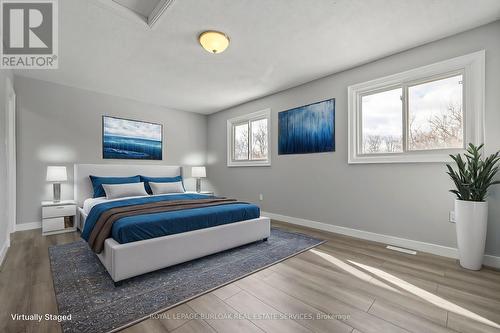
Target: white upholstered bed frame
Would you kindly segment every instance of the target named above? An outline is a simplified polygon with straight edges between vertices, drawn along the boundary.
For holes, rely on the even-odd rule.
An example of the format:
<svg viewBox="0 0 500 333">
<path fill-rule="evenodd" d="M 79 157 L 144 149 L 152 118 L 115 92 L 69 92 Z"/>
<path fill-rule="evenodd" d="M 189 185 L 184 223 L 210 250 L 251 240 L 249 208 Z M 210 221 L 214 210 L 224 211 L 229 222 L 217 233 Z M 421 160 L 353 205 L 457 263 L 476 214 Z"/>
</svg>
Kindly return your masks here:
<svg viewBox="0 0 500 333">
<path fill-rule="evenodd" d="M 202 229 L 161 237 L 123 244 L 118 243 L 112 238 L 108 238 L 105 242 L 104 249 L 98 256 L 112 278 L 116 282 L 142 274 L 205 256 L 256 241 L 267 239 L 270 234 L 270 219 L 265 217 L 259 218 Z M 93 191 L 89 175 L 104 176 L 132 176 L 140 174 L 151 176 L 175 177 L 182 174 L 182 167 L 178 166 L 154 165 L 128 165 L 92 164 L 75 164 L 74 169 L 74 194 L 79 210 L 78 226 L 82 227 L 87 216 L 82 209 L 84 200 L 92 197 Z"/>
</svg>

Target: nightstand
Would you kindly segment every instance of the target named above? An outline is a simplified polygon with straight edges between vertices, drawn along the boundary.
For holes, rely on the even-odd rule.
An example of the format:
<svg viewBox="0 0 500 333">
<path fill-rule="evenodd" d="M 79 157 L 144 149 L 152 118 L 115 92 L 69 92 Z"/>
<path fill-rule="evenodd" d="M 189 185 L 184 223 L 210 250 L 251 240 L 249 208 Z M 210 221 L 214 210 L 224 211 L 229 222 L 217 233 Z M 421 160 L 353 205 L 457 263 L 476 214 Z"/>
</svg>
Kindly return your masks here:
<svg viewBox="0 0 500 333">
<path fill-rule="evenodd" d="M 57 202 L 51 201 L 42 201 L 42 235 L 49 235 L 70 232 L 76 231 L 76 202 L 73 200 L 62 200 Z"/>
</svg>

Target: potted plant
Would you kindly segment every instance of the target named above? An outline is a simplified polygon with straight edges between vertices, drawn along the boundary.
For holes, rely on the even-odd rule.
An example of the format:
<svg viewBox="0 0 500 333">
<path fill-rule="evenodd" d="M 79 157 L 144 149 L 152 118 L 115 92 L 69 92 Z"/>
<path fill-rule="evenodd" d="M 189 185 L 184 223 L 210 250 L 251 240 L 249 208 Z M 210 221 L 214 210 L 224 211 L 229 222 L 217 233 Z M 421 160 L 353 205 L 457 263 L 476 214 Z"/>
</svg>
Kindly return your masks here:
<svg viewBox="0 0 500 333">
<path fill-rule="evenodd" d="M 455 215 L 458 247 L 459 251 L 460 265 L 465 268 L 472 270 L 477 270 L 481 269 L 484 253 L 486 237 L 488 210 L 488 203 L 486 199 L 489 187 L 496 184 L 500 184 L 500 181 L 495 181 L 494 178 L 499 169 L 498 164 L 500 157 L 500 151 L 495 153 L 484 159 L 479 151 L 483 148 L 483 144 L 476 146 L 470 143 L 463 159 L 460 154 L 450 156 L 457 164 L 457 172 L 447 163 L 448 173 L 457 188 L 449 191 L 456 195 L 455 206 Z"/>
</svg>

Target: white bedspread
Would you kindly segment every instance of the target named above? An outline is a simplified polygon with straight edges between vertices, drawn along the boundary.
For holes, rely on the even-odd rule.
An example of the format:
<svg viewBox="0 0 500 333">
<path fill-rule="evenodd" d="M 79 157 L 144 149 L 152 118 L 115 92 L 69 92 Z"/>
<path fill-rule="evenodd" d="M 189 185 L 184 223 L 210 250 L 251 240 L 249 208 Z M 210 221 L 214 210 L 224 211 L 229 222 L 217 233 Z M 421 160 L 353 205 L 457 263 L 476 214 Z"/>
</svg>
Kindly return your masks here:
<svg viewBox="0 0 500 333">
<path fill-rule="evenodd" d="M 123 200 L 134 198 L 139 198 L 145 196 L 135 196 L 131 197 L 126 197 L 114 199 L 109 199 L 109 200 L 105 197 L 93 198 L 89 198 L 84 201 L 83 205 L 83 209 L 85 214 L 88 215 L 92 208 L 98 204 L 106 202 L 110 202 L 114 201 Z M 186 193 L 192 193 L 199 194 L 201 193 L 187 191 L 187 192 L 182 193 L 178 193 L 160 194 L 161 195 L 177 195 Z M 149 195 L 146 197 L 152 197 L 158 195 Z M 205 194 L 200 194 L 203 195 Z"/>
</svg>

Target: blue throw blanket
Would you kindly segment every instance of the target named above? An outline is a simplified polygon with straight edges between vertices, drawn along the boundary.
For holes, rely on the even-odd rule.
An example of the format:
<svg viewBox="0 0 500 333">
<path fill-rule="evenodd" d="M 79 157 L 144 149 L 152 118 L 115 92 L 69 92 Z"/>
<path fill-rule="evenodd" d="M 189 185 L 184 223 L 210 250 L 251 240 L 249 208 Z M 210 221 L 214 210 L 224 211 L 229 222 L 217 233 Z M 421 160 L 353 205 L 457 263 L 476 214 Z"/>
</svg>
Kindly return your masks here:
<svg viewBox="0 0 500 333">
<path fill-rule="evenodd" d="M 254 205 L 243 203 L 238 204 L 224 205 L 148 214 L 143 214 L 121 218 L 114 223 L 112 229 L 112 236 L 118 243 L 125 243 L 158 237 L 226 224 L 260 217 L 260 208 Z M 161 201 L 182 200 L 207 199 L 207 195 L 193 194 L 166 195 L 136 198 L 120 200 L 102 203 L 93 207 L 89 213 L 81 237 L 87 241 L 96 223 L 101 215 L 108 210 L 113 208 L 157 202 Z"/>
</svg>

